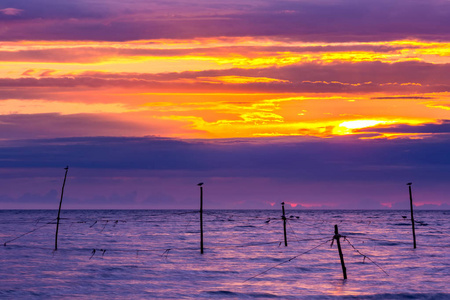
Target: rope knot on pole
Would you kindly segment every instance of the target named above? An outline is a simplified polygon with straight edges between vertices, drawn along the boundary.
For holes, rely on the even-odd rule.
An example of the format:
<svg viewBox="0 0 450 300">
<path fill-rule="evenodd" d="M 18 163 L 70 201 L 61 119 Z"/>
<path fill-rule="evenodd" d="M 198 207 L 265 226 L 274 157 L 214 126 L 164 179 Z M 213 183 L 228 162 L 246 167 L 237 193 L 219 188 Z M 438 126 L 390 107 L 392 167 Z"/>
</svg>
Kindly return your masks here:
<svg viewBox="0 0 450 300">
<path fill-rule="evenodd" d="M 345 240 L 346 240 L 346 236 L 340 234 L 336 234 L 333 236 L 333 240 L 338 240 L 336 239 L 343 238 Z"/>
<path fill-rule="evenodd" d="M 340 239 L 338 238 L 343 237 L 339 234 L 335 234 L 333 237 L 333 239 Z"/>
</svg>

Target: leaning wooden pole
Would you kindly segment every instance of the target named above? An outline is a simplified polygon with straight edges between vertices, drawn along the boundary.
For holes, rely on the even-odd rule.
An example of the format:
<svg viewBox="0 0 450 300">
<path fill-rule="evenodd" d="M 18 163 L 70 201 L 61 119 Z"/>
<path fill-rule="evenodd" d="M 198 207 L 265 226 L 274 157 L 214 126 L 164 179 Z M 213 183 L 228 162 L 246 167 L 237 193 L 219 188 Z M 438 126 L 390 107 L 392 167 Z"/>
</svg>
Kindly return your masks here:
<svg viewBox="0 0 450 300">
<path fill-rule="evenodd" d="M 203 183 L 199 183 L 198 185 L 200 186 L 200 251 L 202 255 L 204 253 L 203 236 L 203 186 L 202 188 Z"/>
<path fill-rule="evenodd" d="M 335 234 L 333 238 L 336 240 L 337 245 L 339 253 L 341 263 L 343 274 L 344 279 L 347 279 L 346 267 L 345 266 L 344 259 L 340 243 L 340 238 L 341 236 L 338 231 L 338 225 L 335 225 Z"/>
<path fill-rule="evenodd" d="M 413 208 L 412 190 L 411 187 L 412 183 L 408 183 L 407 185 L 409 186 L 410 206 L 411 216 L 412 227 L 413 239 L 413 244 L 415 250 L 416 248 L 416 244 L 415 227 L 414 221 Z"/>
<path fill-rule="evenodd" d="M 66 170 L 62 187 L 61 196 L 60 200 L 58 213 L 57 217 L 57 221 L 55 239 L 55 251 L 57 250 L 58 232 L 59 228 L 60 216 L 62 203 L 64 190 L 65 185 L 68 171 L 69 167 L 67 166 L 68 167 L 64 168 Z"/>
<path fill-rule="evenodd" d="M 286 223 L 285 209 L 284 205 L 285 203 L 283 202 L 281 203 L 282 207 L 282 215 L 284 230 L 284 243 L 286 247 L 288 246 L 287 242 L 287 238 Z"/>
</svg>

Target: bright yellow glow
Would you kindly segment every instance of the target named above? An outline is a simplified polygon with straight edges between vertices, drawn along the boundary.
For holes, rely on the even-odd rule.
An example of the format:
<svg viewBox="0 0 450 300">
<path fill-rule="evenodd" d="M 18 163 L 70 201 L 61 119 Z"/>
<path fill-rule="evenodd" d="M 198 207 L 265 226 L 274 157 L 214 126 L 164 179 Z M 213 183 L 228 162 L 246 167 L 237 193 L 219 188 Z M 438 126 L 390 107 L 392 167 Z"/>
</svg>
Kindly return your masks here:
<svg viewBox="0 0 450 300">
<path fill-rule="evenodd" d="M 372 120 L 357 120 L 353 121 L 349 121 L 343 122 L 339 124 L 339 127 L 343 127 L 349 129 L 356 129 L 370 127 L 381 124 L 389 124 L 393 123 L 388 121 Z"/>
<path fill-rule="evenodd" d="M 430 108 L 435 108 L 445 110 L 450 110 L 450 102 L 440 102 L 442 103 L 436 102 L 429 102 L 424 104 Z"/>
<path fill-rule="evenodd" d="M 290 81 L 286 80 L 283 80 L 271 78 L 263 77 L 256 77 L 234 76 L 218 76 L 216 77 L 198 77 L 199 82 L 200 81 L 214 83 L 229 83 L 234 84 L 255 83 L 260 83 L 281 82 L 287 83 Z"/>
<path fill-rule="evenodd" d="M 435 100 L 412 99 L 380 99 L 373 101 L 367 98 L 381 95 L 362 96 L 346 95 L 337 96 L 296 94 L 289 95 L 213 93 L 126 93 L 126 90 L 112 91 L 95 90 L 79 91 L 72 90 L 58 95 L 61 101 L 37 100 L 3 100 L 0 104 L 0 114 L 22 114 L 45 113 L 74 114 L 80 113 L 89 114 L 108 114 L 120 121 L 140 124 L 142 128 L 150 128 L 146 134 L 155 134 L 154 128 L 167 136 L 187 138 L 216 138 L 282 136 L 306 136 L 329 137 L 338 135 L 365 134 L 364 138 L 422 138 L 430 134 L 377 133 L 376 126 L 388 127 L 394 125 L 418 125 L 428 123 L 438 123 L 442 120 L 450 118 L 450 111 L 439 107 L 448 104 L 448 100 L 440 100 L 450 98 L 448 93 L 422 95 L 423 98 L 434 98 Z M 372 128 L 365 132 L 363 128 Z"/>
<path fill-rule="evenodd" d="M 376 126 L 376 125 L 387 124 L 394 124 L 397 122 L 396 121 L 374 120 L 355 120 L 351 121 L 346 121 L 341 123 L 336 127 L 333 129 L 333 133 L 337 135 L 343 135 L 352 134 L 354 129 L 358 129 Z"/>
<path fill-rule="evenodd" d="M 388 133 L 384 133 L 379 135 L 368 137 L 362 137 L 359 139 L 415 139 L 420 140 L 418 139 L 423 139 L 432 135 L 434 134 L 414 133 L 394 133 L 396 134 Z"/>
</svg>

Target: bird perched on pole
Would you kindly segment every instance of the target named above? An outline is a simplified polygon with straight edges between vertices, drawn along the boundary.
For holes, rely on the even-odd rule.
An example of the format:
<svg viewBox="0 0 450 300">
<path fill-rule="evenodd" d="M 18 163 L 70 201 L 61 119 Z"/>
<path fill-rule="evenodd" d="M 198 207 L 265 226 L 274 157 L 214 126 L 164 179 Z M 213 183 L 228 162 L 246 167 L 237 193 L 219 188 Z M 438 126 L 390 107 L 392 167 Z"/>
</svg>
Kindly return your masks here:
<svg viewBox="0 0 450 300">
<path fill-rule="evenodd" d="M 199 186 L 201 186 L 205 183 L 202 182 L 197 184 Z"/>
<path fill-rule="evenodd" d="M 406 184 L 410 186 L 411 184 L 412 186 L 412 182 Z"/>
</svg>

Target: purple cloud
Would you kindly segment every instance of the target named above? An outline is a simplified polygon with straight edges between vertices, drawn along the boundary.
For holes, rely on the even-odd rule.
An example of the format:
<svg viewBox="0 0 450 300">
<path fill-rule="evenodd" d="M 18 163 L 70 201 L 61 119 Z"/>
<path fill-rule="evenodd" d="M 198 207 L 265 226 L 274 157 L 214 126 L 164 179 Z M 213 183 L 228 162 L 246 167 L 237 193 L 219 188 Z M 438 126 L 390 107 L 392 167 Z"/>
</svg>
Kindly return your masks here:
<svg viewBox="0 0 450 300">
<path fill-rule="evenodd" d="M 415 198 L 422 203 L 430 201 L 429 196 L 433 195 L 432 203 L 448 203 L 450 160 L 446 152 L 450 145 L 449 134 L 422 141 L 412 140 L 359 140 L 353 137 L 325 139 L 307 138 L 286 138 L 283 143 L 272 139 L 249 139 L 208 141 L 204 140 L 181 140 L 151 137 L 145 138 L 116 138 L 106 137 L 20 140 L 1 143 L 0 154 L 2 161 L 0 172 L 0 187 L 4 196 L 0 197 L 0 202 L 16 201 L 29 203 L 35 197 L 34 207 L 41 207 L 47 203 L 42 198 L 50 191 L 59 187 L 64 165 L 70 165 L 69 183 L 67 187 L 68 207 L 188 208 L 196 207 L 198 192 L 196 182 L 206 181 L 208 208 L 270 208 L 269 203 L 285 201 L 294 203 L 345 208 L 382 208 L 381 203 L 397 203 L 409 201 L 405 182 L 414 181 Z M 17 186 L 29 181 L 29 188 L 18 193 Z"/>
<path fill-rule="evenodd" d="M 234 92 L 238 91 L 255 92 L 298 92 L 321 93 L 365 93 L 380 92 L 405 94 L 410 93 L 422 93 L 445 92 L 450 90 L 450 64 L 434 64 L 419 62 L 403 62 L 390 64 L 378 62 L 363 62 L 359 63 L 338 63 L 326 65 L 312 63 L 282 67 L 275 67 L 255 69 L 242 69 L 214 70 L 194 72 L 148 74 L 124 73 L 104 73 L 88 72 L 77 76 L 32 78 L 24 77 L 16 79 L 0 78 L 0 88 L 10 89 L 20 87 L 43 87 L 72 88 L 81 86 L 91 88 L 109 87 L 138 88 L 147 89 L 153 91 L 203 91 L 213 91 Z M 278 79 L 281 81 L 235 84 L 215 84 L 202 80 L 203 77 L 230 76 L 265 77 Z M 197 82 L 188 83 L 183 81 L 174 83 L 172 82 L 181 79 L 197 79 Z M 24 74 L 31 74 L 31 71 Z"/>
<path fill-rule="evenodd" d="M 403 174 L 434 164 L 439 168 L 450 164 L 450 159 L 445 150 L 450 144 L 450 139 L 446 136 L 431 138 L 426 142 L 414 140 L 359 140 L 353 137 L 326 139 L 315 138 L 285 139 L 284 143 L 272 143 L 271 139 L 255 140 L 250 139 L 210 141 L 202 140 L 194 141 L 152 137 L 141 138 L 93 137 L 21 141 L 17 143 L 13 141 L 5 142 L 0 150 L 3 158 L 16 158 L 14 163 L 5 162 L 3 167 L 56 167 L 65 163 L 69 159 L 74 167 L 85 168 L 101 168 L 152 170 L 169 170 L 214 171 L 217 175 L 226 176 L 238 173 L 242 176 L 275 176 L 292 180 L 331 179 L 346 179 L 359 180 L 363 178 L 367 180 Z"/>
<path fill-rule="evenodd" d="M 1 40 L 37 39 L 42 40 L 102 40 L 119 41 L 143 39 L 209 37 L 226 36 L 276 36 L 306 41 L 374 41 L 413 38 L 449 40 L 449 22 L 450 2 L 437 0 L 425 1 L 353 1 L 267 1 L 263 3 L 252 1 L 229 2 L 221 1 L 201 2 L 194 4 L 189 1 L 178 1 L 169 3 L 159 2 L 137 1 L 126 5 L 116 2 L 100 1 L 94 6 L 88 1 L 64 2 L 54 0 L 17 2 L 10 0 L 6 0 L 6 5 L 14 6 L 25 11 L 20 15 L 21 23 L 16 26 L 8 26 L 0 35 Z M 4 24 L 15 21 L 5 17 L 1 19 Z"/>
<path fill-rule="evenodd" d="M 432 123 L 417 125 L 413 126 L 413 125 L 402 124 L 398 125 L 394 125 L 386 127 L 382 126 L 378 126 L 364 129 L 356 130 L 356 132 L 366 132 L 389 133 L 427 133 L 431 134 L 436 133 L 450 133 L 450 120 L 442 120 L 438 123 Z"/>
<path fill-rule="evenodd" d="M 151 129 L 146 126 L 115 120 L 110 117 L 93 114 L 85 114 L 63 115 L 52 113 L 47 114 L 20 114 L 0 115 L 0 139 L 23 139 L 38 138 L 61 137 L 65 137 L 85 135 L 91 136 L 106 135 L 131 135 L 139 133 L 142 135 L 148 134 Z M 159 132 L 159 129 L 154 130 Z"/>
</svg>

